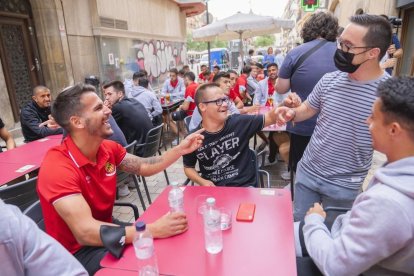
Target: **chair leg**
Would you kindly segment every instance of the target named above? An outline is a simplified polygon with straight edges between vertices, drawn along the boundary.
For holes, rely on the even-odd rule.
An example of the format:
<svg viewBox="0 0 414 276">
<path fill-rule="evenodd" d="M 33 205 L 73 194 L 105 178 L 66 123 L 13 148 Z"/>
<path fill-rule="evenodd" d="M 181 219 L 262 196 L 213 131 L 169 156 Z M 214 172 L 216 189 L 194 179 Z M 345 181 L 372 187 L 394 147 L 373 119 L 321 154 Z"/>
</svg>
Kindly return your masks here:
<svg viewBox="0 0 414 276">
<path fill-rule="evenodd" d="M 153 204 L 152 203 L 150 195 L 146 182 L 145 177 L 141 176 L 142 178 L 143 183 L 144 187 L 147 197 L 149 204 Z"/>
<path fill-rule="evenodd" d="M 132 175 L 133 180 L 135 185 L 135 187 L 137 190 L 138 195 L 142 206 L 144 211 L 146 210 L 146 206 L 141 192 L 139 187 L 138 180 L 137 176 L 136 175 Z"/>
<path fill-rule="evenodd" d="M 293 170 L 291 168 L 290 170 L 290 182 L 291 188 L 290 186 L 291 192 L 291 196 L 293 202 L 294 199 L 294 180 L 295 174 Z"/>
<path fill-rule="evenodd" d="M 164 174 L 166 179 L 167 185 L 171 185 L 170 184 L 167 172 L 165 171 L 167 170 L 164 170 Z"/>
</svg>

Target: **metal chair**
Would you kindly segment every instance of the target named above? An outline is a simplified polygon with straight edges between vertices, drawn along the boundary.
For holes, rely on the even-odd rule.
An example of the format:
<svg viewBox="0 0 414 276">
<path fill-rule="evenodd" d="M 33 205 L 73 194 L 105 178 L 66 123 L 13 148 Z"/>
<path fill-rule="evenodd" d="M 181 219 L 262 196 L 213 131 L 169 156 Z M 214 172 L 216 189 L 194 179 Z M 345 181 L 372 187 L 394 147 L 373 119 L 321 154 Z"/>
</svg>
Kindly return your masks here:
<svg viewBox="0 0 414 276">
<path fill-rule="evenodd" d="M 24 210 L 23 214 L 27 216 L 32 219 L 41 230 L 45 231 L 45 226 L 42 211 L 40 203 L 40 200 L 37 200 L 27 208 Z"/>
<path fill-rule="evenodd" d="M 151 129 L 147 134 L 145 141 L 145 143 L 141 144 L 137 144 L 135 147 L 135 154 L 140 157 L 145 158 L 152 157 L 156 155 L 158 152 L 161 156 L 160 148 L 161 136 L 162 132 L 163 124 L 160 125 Z M 141 176 L 144 186 L 145 191 L 147 195 L 148 200 L 150 204 L 152 203 L 149 191 L 146 182 L 145 177 Z M 169 181 L 168 176 L 166 170 L 164 170 L 164 174 L 167 182 L 167 185 L 169 185 Z"/>
<path fill-rule="evenodd" d="M 146 210 L 146 206 L 138 183 L 139 181 L 137 175 L 134 174 L 121 171 L 117 171 L 117 183 L 120 183 L 124 181 L 130 177 L 132 178 L 140 200 L 142 206 L 144 211 Z M 125 147 L 127 153 L 134 154 L 136 142 L 137 141 L 133 141 L 133 142 L 126 146 Z"/>
<path fill-rule="evenodd" d="M 21 209 L 19 210 L 24 210 L 33 203 L 39 199 L 36 189 L 37 176 L 24 181 L 14 184 L 8 186 L 4 188 L 0 188 L 0 197 L 5 203 L 15 205 Z"/>
<path fill-rule="evenodd" d="M 192 115 L 188 116 L 184 118 L 184 122 L 186 129 L 189 134 L 190 130 L 189 127 L 192 117 Z"/>
<path fill-rule="evenodd" d="M 266 171 L 261 169 L 260 167 L 262 163 L 259 166 L 258 157 L 262 155 L 264 151 L 259 153 L 257 153 L 254 150 L 250 149 L 251 157 L 251 161 L 253 165 L 256 169 L 255 168 L 256 176 L 256 186 L 262 188 L 270 188 L 270 174 Z M 263 177 L 266 176 L 267 182 L 266 180 L 266 184 Z"/>
</svg>

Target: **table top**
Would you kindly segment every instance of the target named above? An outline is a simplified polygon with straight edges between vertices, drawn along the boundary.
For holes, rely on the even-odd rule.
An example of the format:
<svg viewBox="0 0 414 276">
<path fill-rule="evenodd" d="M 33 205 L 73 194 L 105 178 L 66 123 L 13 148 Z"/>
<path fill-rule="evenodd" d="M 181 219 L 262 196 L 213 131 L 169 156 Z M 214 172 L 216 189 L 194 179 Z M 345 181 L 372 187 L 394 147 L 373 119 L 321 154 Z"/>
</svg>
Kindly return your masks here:
<svg viewBox="0 0 414 276">
<path fill-rule="evenodd" d="M 49 149 L 60 144 L 61 143 L 62 135 L 54 135 L 45 138 L 30 142 L 19 147 L 0 153 L 0 164 L 2 171 L 0 178 L 0 185 L 4 184 L 39 168 L 42 162 L 45 155 Z"/>
<path fill-rule="evenodd" d="M 162 103 L 161 105 L 164 110 L 167 110 L 177 106 L 177 107 L 185 100 L 181 99 L 173 99 L 175 100 L 170 100 L 167 104 L 165 101 L 163 105 Z"/>
<path fill-rule="evenodd" d="M 160 273 L 180 276 L 189 275 L 296 275 L 296 269 L 293 230 L 293 222 L 291 196 L 289 190 L 273 189 L 241 188 L 226 187 L 186 187 L 184 192 L 185 204 L 185 209 L 189 223 L 188 231 L 180 235 L 165 239 L 155 239 L 155 247 Z M 216 255 L 208 254 L 204 247 L 203 217 L 197 211 L 197 198 L 201 195 L 215 196 L 218 207 L 225 207 L 233 211 L 232 228 L 223 232 L 223 251 Z M 104 267 L 129 270 L 138 270 L 137 263 L 133 247 L 128 245 L 122 258 L 118 260 L 107 254 L 100 264 Z M 150 223 L 154 221 L 168 211 L 168 187 L 163 191 L 152 205 L 147 210 L 140 219 Z M 256 203 L 256 209 L 253 222 L 239 222 L 235 220 L 239 204 L 248 202 Z"/>
</svg>

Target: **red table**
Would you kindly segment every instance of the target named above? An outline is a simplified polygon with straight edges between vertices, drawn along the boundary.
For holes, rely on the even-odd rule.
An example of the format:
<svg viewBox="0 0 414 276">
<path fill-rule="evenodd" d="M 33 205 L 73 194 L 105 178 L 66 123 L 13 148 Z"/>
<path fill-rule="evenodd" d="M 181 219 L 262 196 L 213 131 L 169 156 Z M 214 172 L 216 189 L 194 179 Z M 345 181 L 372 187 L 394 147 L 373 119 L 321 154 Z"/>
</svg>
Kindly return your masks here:
<svg viewBox="0 0 414 276">
<path fill-rule="evenodd" d="M 217 187 L 187 187 L 184 192 L 185 198 L 185 209 L 189 223 L 189 228 L 187 232 L 171 238 L 154 240 L 160 273 L 172 275 L 258 275 L 296 275 L 296 269 L 294 244 L 292 206 L 289 190 L 271 189 Z M 233 224 L 232 228 L 223 232 L 223 251 L 215 256 L 207 253 L 204 247 L 204 238 L 202 217 L 196 210 L 196 198 L 200 195 L 210 195 L 216 198 L 217 206 L 229 208 L 233 211 Z M 108 254 L 101 262 L 101 266 L 115 269 L 138 270 L 135 254 L 132 246 L 128 246 L 125 250 L 123 257 L 118 260 Z M 169 187 L 163 191 L 152 205 L 147 210 L 140 219 L 151 223 L 168 211 L 167 195 L 168 196 Z M 256 204 L 256 210 L 253 222 L 239 222 L 235 220 L 238 207 L 241 202 L 251 202 Z"/>
<path fill-rule="evenodd" d="M 54 135 L 46 138 L 41 139 L 28 143 L 16 148 L 4 152 L 0 154 L 0 166 L 2 170 L 0 177 L 0 186 L 4 184 L 39 168 L 47 151 L 51 148 L 60 144 L 61 143 L 62 135 Z"/>
</svg>

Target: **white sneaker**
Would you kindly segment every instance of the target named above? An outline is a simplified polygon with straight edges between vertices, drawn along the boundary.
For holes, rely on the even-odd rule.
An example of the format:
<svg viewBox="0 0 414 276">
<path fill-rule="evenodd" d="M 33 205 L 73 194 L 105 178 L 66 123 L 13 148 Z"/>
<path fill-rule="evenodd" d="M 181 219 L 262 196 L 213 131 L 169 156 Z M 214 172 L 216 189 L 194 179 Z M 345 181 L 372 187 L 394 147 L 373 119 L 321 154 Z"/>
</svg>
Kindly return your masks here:
<svg viewBox="0 0 414 276">
<path fill-rule="evenodd" d="M 130 192 L 127 185 L 123 184 L 122 185 L 118 187 L 118 194 L 120 197 L 124 197 L 129 195 L 130 193 Z"/>
<path fill-rule="evenodd" d="M 288 171 L 284 171 L 286 172 L 282 172 L 281 175 L 280 175 L 283 180 L 288 180 L 292 179 L 290 177 L 290 172 Z"/>
</svg>

